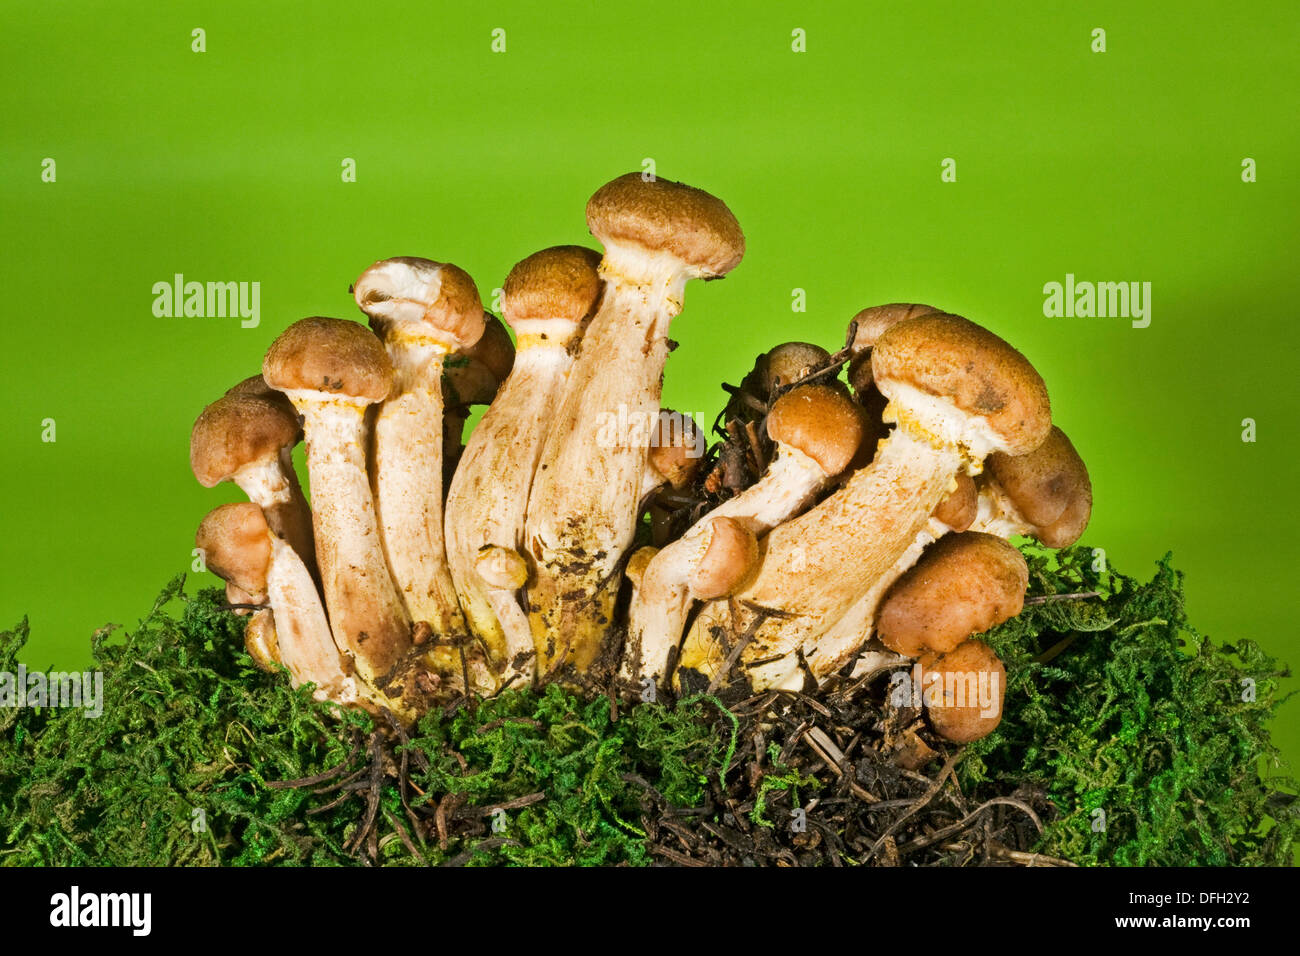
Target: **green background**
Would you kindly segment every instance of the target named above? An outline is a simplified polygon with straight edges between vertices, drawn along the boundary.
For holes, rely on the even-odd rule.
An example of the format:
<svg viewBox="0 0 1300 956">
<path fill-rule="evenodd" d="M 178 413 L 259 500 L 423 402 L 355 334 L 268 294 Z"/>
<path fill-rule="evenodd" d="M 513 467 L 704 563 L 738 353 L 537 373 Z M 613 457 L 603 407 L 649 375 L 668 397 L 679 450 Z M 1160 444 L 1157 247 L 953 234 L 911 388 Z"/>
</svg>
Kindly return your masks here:
<svg viewBox="0 0 1300 956">
<path fill-rule="evenodd" d="M 587 241 L 583 203 L 600 184 L 653 158 L 659 175 L 704 187 L 729 203 L 749 237 L 746 259 L 724 282 L 689 286 L 667 375 L 665 404 L 711 417 L 721 404 L 720 380 L 739 381 L 757 352 L 792 337 L 836 347 L 858 308 L 895 300 L 931 302 L 984 323 L 1028 354 L 1049 383 L 1055 415 L 1090 465 L 1097 503 L 1086 538 L 1124 571 L 1144 576 L 1167 549 L 1186 572 L 1193 622 L 1221 641 L 1249 638 L 1296 662 L 1292 579 L 1297 557 L 1295 471 L 1297 262 L 1297 7 L 1294 3 L 1208 4 L 855 4 L 311 3 L 23 4 L 4 2 L 1 185 L 6 253 L 0 266 L 8 306 L 1 327 L 0 626 L 32 616 L 31 666 L 84 664 L 91 630 L 109 621 L 132 625 L 164 582 L 189 566 L 194 526 L 210 507 L 240 498 L 233 485 L 202 490 L 188 471 L 188 431 L 202 406 L 257 369 L 277 332 L 306 314 L 357 316 L 346 287 L 374 259 L 406 253 L 455 262 L 471 271 L 488 300 L 514 262 L 544 245 Z M 1042 286 L 1070 272 L 1081 279 L 1153 283 L 1152 325 L 1134 330 L 1125 319 L 1044 318 Z M 237 319 L 153 317 L 151 287 L 179 272 L 189 279 L 261 282 L 262 326 L 244 330 Z M 1277 729 L 1292 760 L 1300 763 L 1295 703 Z M 1242 158 L 1258 161 L 1258 182 L 1242 182 Z M 956 159 L 957 182 L 940 182 L 943 158 Z M 807 53 L 791 52 L 792 29 L 806 30 Z M 1245 417 L 1257 420 L 1258 442 L 1240 440 Z M 356 159 L 357 183 L 342 182 L 341 161 Z M 57 161 L 57 182 L 40 181 L 44 158 Z M 206 53 L 191 51 L 193 28 L 206 30 Z M 493 29 L 506 30 L 506 53 L 491 52 Z M 41 442 L 44 418 L 56 420 L 57 442 Z M 1107 52 L 1091 51 L 1095 27 L 1106 29 Z M 807 312 L 791 311 L 794 288 L 806 290 Z"/>
</svg>

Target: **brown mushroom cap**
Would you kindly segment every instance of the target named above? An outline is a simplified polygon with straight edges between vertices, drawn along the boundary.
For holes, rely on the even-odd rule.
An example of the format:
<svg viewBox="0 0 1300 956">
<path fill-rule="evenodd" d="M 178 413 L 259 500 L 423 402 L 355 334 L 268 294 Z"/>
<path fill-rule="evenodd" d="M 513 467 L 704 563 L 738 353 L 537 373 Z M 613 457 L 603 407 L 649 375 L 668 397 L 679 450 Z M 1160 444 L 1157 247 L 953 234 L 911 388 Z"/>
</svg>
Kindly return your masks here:
<svg viewBox="0 0 1300 956">
<path fill-rule="evenodd" d="M 588 201 L 586 213 L 589 229 L 605 246 L 629 244 L 651 251 L 667 251 L 704 276 L 724 276 L 740 262 L 745 250 L 744 235 L 736 219 L 722 201 L 702 190 L 665 179 L 644 180 L 638 171 L 621 176 L 601 187 Z"/>
<path fill-rule="evenodd" d="M 1005 667 L 989 645 L 980 640 L 972 639 L 964 642 L 946 654 L 922 661 L 923 672 L 942 674 L 943 685 L 941 706 L 926 706 L 926 713 L 935 732 L 951 742 L 962 744 L 981 739 L 993 731 L 1001 721 L 1006 683 Z M 986 714 L 979 698 L 981 691 L 985 694 L 990 713 Z M 923 699 L 929 704 L 932 691 L 925 690 Z M 937 698 L 940 694 L 937 686 L 933 692 Z"/>
<path fill-rule="evenodd" d="M 848 380 L 856 395 L 866 393 L 873 385 L 873 376 L 871 364 L 871 351 L 876 342 L 885 331 L 902 321 L 943 311 L 932 306 L 912 303 L 893 303 L 863 309 L 850 320 L 855 333 L 850 345 L 851 358 L 847 374 Z"/>
<path fill-rule="evenodd" d="M 261 508 L 251 502 L 221 505 L 204 517 L 196 532 L 195 545 L 202 551 L 206 567 L 224 580 L 251 594 L 265 594 L 272 549 L 269 528 Z"/>
<path fill-rule="evenodd" d="M 582 246 L 568 245 L 552 247 L 539 251 L 517 263 L 507 276 L 504 287 L 503 316 L 513 329 L 518 322 L 559 319 L 578 323 L 594 310 L 603 287 L 597 270 L 602 256 L 597 252 Z"/>
<path fill-rule="evenodd" d="M 355 322 L 331 318 L 313 317 L 295 322 L 273 342 L 264 359 L 263 376 L 271 387 L 281 390 L 313 390 L 377 402 L 387 397 L 393 383 L 393 367 L 383 344 L 369 329 Z"/>
<path fill-rule="evenodd" d="M 1029 573 L 1022 554 L 999 536 L 975 532 L 947 534 L 924 551 L 919 561 L 896 581 L 883 598 L 876 616 L 877 636 L 886 647 L 905 656 L 918 657 L 928 651 L 946 653 L 968 638 L 1021 613 Z"/>
<path fill-rule="evenodd" d="M 259 394 L 251 390 L 243 392 L 231 392 L 206 407 L 196 421 L 191 433 L 190 460 L 195 478 L 205 487 L 212 487 L 231 478 L 242 468 L 255 461 L 277 458 L 282 449 L 292 447 L 300 440 L 302 432 L 296 412 L 279 393 Z"/>
<path fill-rule="evenodd" d="M 814 459 L 827 475 L 837 475 L 849 465 L 862 442 L 864 434 L 864 422 L 861 410 L 841 389 L 829 385 L 811 384 L 797 387 L 781 395 L 773 405 L 767 417 L 767 433 L 773 441 L 796 449 Z"/>
<path fill-rule="evenodd" d="M 484 330 L 484 312 L 476 284 L 464 270 L 455 265 L 416 257 L 395 257 L 375 262 L 359 276 L 352 289 L 357 306 L 369 317 L 371 327 L 381 335 L 404 334 L 408 328 L 429 336 L 451 351 L 463 350 L 478 341 Z"/>
<path fill-rule="evenodd" d="M 668 409 L 662 409 L 655 437 L 648 450 L 648 464 L 673 488 L 679 490 L 685 487 L 698 471 L 703 461 L 703 456 L 696 453 L 698 426 L 690 416 L 679 415 Z M 665 431 L 663 424 L 665 420 L 679 422 L 681 427 Z M 667 420 L 664 415 L 670 416 Z"/>
<path fill-rule="evenodd" d="M 756 536 L 744 523 L 728 517 L 720 516 L 711 519 L 711 532 L 708 546 L 691 574 L 690 587 L 695 596 L 702 600 L 711 600 L 734 593 L 750 576 L 757 565 L 759 553 Z"/>
<path fill-rule="evenodd" d="M 906 385 L 946 402 L 964 415 L 985 420 L 1009 454 L 1018 455 L 1032 451 L 1046 438 L 1051 426 L 1050 407 L 1047 390 L 1042 378 L 1023 355 L 994 333 L 958 315 L 934 313 L 895 324 L 883 333 L 872 349 L 873 376 L 883 394 L 891 395 L 898 384 Z"/>
<path fill-rule="evenodd" d="M 891 303 L 866 308 L 858 312 L 851 321 L 855 326 L 854 338 L 850 345 L 851 352 L 855 357 L 872 348 L 884 331 L 902 321 L 943 311 L 930 305 L 915 303 Z"/>
<path fill-rule="evenodd" d="M 268 385 L 260 372 L 256 374 L 241 381 L 227 390 L 226 395 L 253 395 L 271 397 L 281 401 L 287 402 L 282 394 Z"/>
<path fill-rule="evenodd" d="M 1092 491 L 1090 480 L 1086 482 L 1059 518 L 1050 525 L 1037 529 L 1036 536 L 1041 544 L 1051 548 L 1063 548 L 1074 544 L 1082 535 L 1090 519 L 1092 503 Z"/>
<path fill-rule="evenodd" d="M 1090 513 L 1091 487 L 1086 466 L 1068 437 L 1060 428 L 1053 426 L 1044 441 L 1035 449 L 1027 454 L 1015 456 L 998 453 L 990 455 L 986 464 L 991 475 L 1024 518 L 1037 528 L 1047 528 L 1060 519 L 1071 505 L 1086 495 L 1088 506 L 1083 515 L 1083 525 Z"/>
<path fill-rule="evenodd" d="M 979 499 L 978 489 L 974 480 L 963 471 L 955 476 L 957 486 L 934 511 L 933 516 L 954 532 L 965 532 L 972 524 L 978 515 Z"/>
<path fill-rule="evenodd" d="M 475 344 L 444 363 L 443 378 L 448 407 L 491 404 L 501 384 L 511 372 L 515 353 L 514 346 L 504 324 L 494 316 L 485 313 L 485 326 L 483 334 Z"/>
<path fill-rule="evenodd" d="M 763 391 L 759 397 L 765 400 L 777 385 L 788 385 L 801 379 L 813 370 L 822 366 L 830 359 L 830 353 L 819 345 L 805 342 L 787 342 L 777 346 L 760 356 L 755 366 L 761 378 L 760 384 Z"/>
</svg>

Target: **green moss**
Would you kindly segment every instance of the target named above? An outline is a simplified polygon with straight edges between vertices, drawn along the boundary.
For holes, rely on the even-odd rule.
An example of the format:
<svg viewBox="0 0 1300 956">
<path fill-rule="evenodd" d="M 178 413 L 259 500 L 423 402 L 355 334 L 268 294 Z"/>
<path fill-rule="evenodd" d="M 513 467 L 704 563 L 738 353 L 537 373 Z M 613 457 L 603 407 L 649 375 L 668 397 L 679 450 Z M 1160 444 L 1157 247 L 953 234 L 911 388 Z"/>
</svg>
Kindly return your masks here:
<svg viewBox="0 0 1300 956">
<path fill-rule="evenodd" d="M 1287 780 L 1269 778 L 1279 764 L 1267 727 L 1280 701 L 1280 667 L 1251 642 L 1218 647 L 1187 626 L 1180 577 L 1166 558 L 1148 583 L 1092 568 L 1092 552 L 1079 548 L 1057 555 L 1028 548 L 1035 593 L 1099 590 L 1102 598 L 1035 605 L 987 636 L 1009 668 L 1006 716 L 997 733 L 971 746 L 958 771 L 967 794 L 1004 794 L 1025 785 L 1046 791 L 1059 811 L 1048 823 L 1038 850 L 1086 864 L 1253 864 L 1289 862 L 1300 819 Z M 243 620 L 220 609 L 220 591 L 187 597 L 178 578 L 165 589 L 141 624 L 127 634 L 103 630 L 93 637 L 94 667 L 104 674 L 104 711 L 95 719 L 78 709 L 0 708 L 0 861 L 10 865 L 352 865 L 359 861 L 344 849 L 365 809 L 357 797 L 327 807 L 339 794 L 267 785 L 363 764 L 370 718 L 314 702 L 307 689 L 291 690 L 285 677 L 257 671 L 242 650 Z M 383 786 L 378 807 L 378 858 L 389 864 L 441 863 L 557 865 L 648 864 L 653 808 L 706 806 L 721 774 L 735 791 L 749 786 L 748 817 L 766 831 L 768 800 L 781 791 L 804 803 L 832 784 L 780 763 L 781 746 L 770 738 L 764 774 L 746 784 L 731 769 L 741 723 L 714 698 L 695 697 L 673 705 L 643 704 L 614 714 L 608 699 L 586 700 L 554 686 L 425 716 L 410 733 L 408 807 L 391 776 Z M 0 635 L 0 670 L 13 672 L 29 631 L 26 622 Z M 411 835 L 410 813 L 426 824 L 413 854 L 399 834 Z M 442 830 L 434 825 L 435 798 L 442 802 Z M 1094 832 L 1097 809 L 1105 812 L 1105 831 Z M 1253 681 L 1254 699 L 1243 699 L 1246 678 Z M 1069 644 L 1049 661 L 1043 652 Z"/>
<path fill-rule="evenodd" d="M 1101 598 L 1034 605 L 986 636 L 1008 667 L 1008 688 L 1003 722 L 993 735 L 972 745 L 960 769 L 964 783 L 978 792 L 998 790 L 993 784 L 1032 783 L 1044 788 L 1061 813 L 1046 829 L 1040 851 L 1084 864 L 1151 865 L 1221 865 L 1286 864 L 1300 826 L 1300 808 L 1287 793 L 1296 787 L 1290 778 L 1270 779 L 1282 763 L 1268 733 L 1268 723 L 1283 700 L 1279 684 L 1287 672 L 1252 641 L 1216 646 L 1186 622 L 1182 577 L 1166 555 L 1147 584 L 1100 567 L 1091 551 L 1081 547 L 1058 553 L 1027 548 L 1032 592 L 1044 594 L 1099 590 Z M 1069 645 L 1049 661 L 1043 659 L 1064 641 Z"/>
</svg>

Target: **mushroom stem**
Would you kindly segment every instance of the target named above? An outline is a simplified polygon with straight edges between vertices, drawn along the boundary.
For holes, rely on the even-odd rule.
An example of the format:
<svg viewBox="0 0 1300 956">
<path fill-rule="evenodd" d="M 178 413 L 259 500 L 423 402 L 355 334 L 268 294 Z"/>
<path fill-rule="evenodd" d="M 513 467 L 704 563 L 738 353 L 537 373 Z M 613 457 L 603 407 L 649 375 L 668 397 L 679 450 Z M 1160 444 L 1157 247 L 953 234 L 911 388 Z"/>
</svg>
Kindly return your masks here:
<svg viewBox="0 0 1300 956">
<path fill-rule="evenodd" d="M 548 674 L 566 664 L 585 672 L 597 657 L 608 632 L 619 587 L 618 569 L 635 533 L 651 428 L 658 414 L 671 319 L 681 311 L 685 283 L 692 278 L 718 278 L 728 273 L 743 257 L 744 237 L 733 215 L 718 198 L 681 184 L 631 173 L 604 185 L 587 203 L 587 222 L 606 249 L 598 271 L 606 286 L 570 376 L 567 393 L 545 445 L 530 495 L 525 533 L 526 550 L 536 563 L 536 578 L 527 594 L 540 671 Z"/>
<path fill-rule="evenodd" d="M 743 655 L 749 678 L 755 689 L 784 686 L 797 677 L 798 663 L 793 653 L 840 618 L 874 582 L 889 574 L 915 543 L 964 460 L 956 445 L 934 444 L 900 426 L 881 444 L 876 459 L 822 504 L 774 529 L 767 537 L 766 550 L 756 581 L 730 601 L 714 601 L 704 607 L 690 631 L 680 665 L 712 677 L 728 653 L 722 636 L 744 633 L 764 607 L 778 609 L 784 614 L 761 620 Z"/>
<path fill-rule="evenodd" d="M 267 587 L 275 625 L 274 630 L 279 660 L 289 671 L 295 687 L 310 683 L 317 685 L 313 695 L 318 700 L 332 700 L 342 704 L 356 704 L 359 696 L 356 682 L 347 669 L 335 641 L 315 584 L 306 566 L 293 548 L 277 535 L 271 533 L 272 554 L 267 577 Z"/>
<path fill-rule="evenodd" d="M 353 400 L 345 395 L 326 395 L 311 390 L 285 389 L 286 393 L 305 418 L 307 460 L 314 503 L 314 525 L 326 601 L 340 645 L 351 655 L 362 678 L 380 685 L 410 647 L 411 623 L 388 568 L 380 540 L 372 494 L 366 471 L 366 439 L 365 412 L 370 400 Z M 434 443 L 441 445 L 440 427 Z"/>
<path fill-rule="evenodd" d="M 493 661 L 502 665 L 502 682 L 531 685 L 535 674 L 536 655 L 532 629 L 518 594 L 529 574 L 523 555 L 525 521 L 536 469 L 555 415 L 564 399 L 582 320 L 589 314 L 600 292 L 597 252 L 580 247 L 564 246 L 540 251 L 516 264 L 505 282 L 504 316 L 519 337 L 512 368 L 470 439 L 449 489 L 446 508 L 447 553 L 451 574 L 470 628 L 487 646 Z"/>
<path fill-rule="evenodd" d="M 248 497 L 262 508 L 271 530 L 286 540 L 299 554 L 310 571 L 316 562 L 311 512 L 296 476 L 292 461 L 292 447 L 281 448 L 278 458 L 254 461 L 234 475 L 233 480 Z"/>
<path fill-rule="evenodd" d="M 728 501 L 692 526 L 685 535 L 663 548 L 648 562 L 634 591 L 629 609 L 628 639 L 621 676 L 624 680 L 637 681 L 646 677 L 661 685 L 667 676 L 671 655 L 680 643 L 688 613 L 696 600 L 722 597 L 743 581 L 758 560 L 755 535 L 766 529 L 760 523 L 735 508 L 723 513 Z M 707 594 L 700 585 L 704 576 L 717 577 L 720 572 L 723 579 L 721 588 Z"/>
<path fill-rule="evenodd" d="M 372 483 L 380 536 L 391 572 L 400 589 L 411 620 L 427 622 L 436 634 L 448 638 L 463 638 L 466 629 L 446 561 L 442 513 L 443 425 L 442 352 L 431 349 L 419 356 L 409 347 L 389 350 L 395 369 L 393 395 L 380 406 L 374 422 Z"/>
<path fill-rule="evenodd" d="M 868 588 L 836 622 L 805 651 L 808 668 L 819 681 L 833 673 L 851 660 L 874 634 L 876 614 L 883 596 L 896 581 L 916 564 L 926 548 L 950 529 L 932 518 L 898 560 Z M 779 673 L 783 670 L 787 676 L 775 689 L 801 690 L 805 674 L 798 668 L 797 661 L 792 658 L 784 666 L 774 665 L 772 670 Z"/>
<path fill-rule="evenodd" d="M 564 348 L 520 345 L 514 367 L 501 392 L 472 434 L 449 491 L 447 507 L 447 553 L 452 575 L 470 628 L 485 641 L 494 659 L 505 662 L 504 678 L 531 683 L 535 668 L 533 635 L 516 593 L 492 587 L 478 575 L 475 565 L 479 549 L 486 544 L 519 549 L 533 474 L 547 428 L 561 397 L 560 388 L 572 360 Z"/>
<path fill-rule="evenodd" d="M 607 290 L 586 334 L 581 353 L 592 358 L 574 364 L 566 399 L 548 438 L 530 500 L 526 538 L 538 572 L 528 594 L 539 666 L 544 674 L 564 660 L 585 671 L 595 658 L 610 622 L 618 585 L 617 569 L 621 557 L 633 540 L 646 467 L 649 436 L 632 433 L 644 422 L 646 433 L 659 411 L 662 370 L 668 355 L 668 323 L 680 309 L 687 272 L 677 258 L 612 249 L 600 266 Z M 625 434 L 618 425 L 625 420 L 631 426 Z"/>
</svg>

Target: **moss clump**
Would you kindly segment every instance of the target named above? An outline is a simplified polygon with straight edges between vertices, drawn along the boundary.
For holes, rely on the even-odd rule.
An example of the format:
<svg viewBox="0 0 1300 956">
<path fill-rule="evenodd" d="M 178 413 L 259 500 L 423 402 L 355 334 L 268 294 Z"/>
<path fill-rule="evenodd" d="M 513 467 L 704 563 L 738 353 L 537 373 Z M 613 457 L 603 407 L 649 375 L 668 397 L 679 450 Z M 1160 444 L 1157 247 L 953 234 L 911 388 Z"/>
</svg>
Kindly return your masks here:
<svg viewBox="0 0 1300 956">
<path fill-rule="evenodd" d="M 369 717 L 316 702 L 281 676 L 257 671 L 242 650 L 243 619 L 222 610 L 219 590 L 186 597 L 179 578 L 164 590 L 139 626 L 123 636 L 105 628 L 93 637 L 94 668 L 104 673 L 103 714 L 91 719 L 81 709 L 0 708 L 0 862 L 11 865 L 354 865 L 366 857 L 389 864 L 641 865 L 656 860 L 821 861 L 807 838 L 816 829 L 844 860 L 888 857 L 860 852 L 876 841 L 888 818 L 852 803 L 848 778 L 832 776 L 781 725 L 761 724 L 758 710 L 730 712 L 710 697 L 640 705 L 615 713 L 607 698 L 590 700 L 553 686 L 426 715 L 405 739 L 374 747 L 380 738 Z M 1097 591 L 1100 597 L 1037 604 L 987 635 L 1008 666 L 1005 719 L 996 734 L 967 748 L 956 769 L 966 800 L 1033 791 L 1052 800 L 1034 850 L 1085 864 L 1279 864 L 1289 862 L 1300 819 L 1289 781 L 1267 777 L 1279 763 L 1267 726 L 1280 701 L 1281 667 L 1250 642 L 1218 647 L 1188 627 L 1180 577 L 1166 557 L 1149 583 L 1092 567 L 1092 553 L 1081 547 L 1057 554 L 1028 548 L 1034 594 Z M 867 771 L 884 766 L 875 717 L 861 709 L 858 784 L 873 787 Z M 0 636 L 0 671 L 14 672 L 29 630 L 26 621 Z M 775 823 L 815 798 L 820 801 L 803 835 Z M 311 777 L 319 784 L 278 788 L 272 783 Z M 1098 808 L 1105 813 L 1105 831 L 1093 829 Z M 375 821 L 374 833 L 357 829 L 367 815 Z M 747 753 L 761 739 L 763 759 Z"/>
<path fill-rule="evenodd" d="M 362 816 L 355 800 L 315 813 L 334 799 L 306 787 L 273 788 L 271 782 L 309 777 L 359 761 L 356 741 L 374 730 L 369 716 L 314 702 L 306 688 L 293 691 L 284 676 L 261 673 L 242 650 L 243 619 L 219 608 L 224 596 L 214 589 L 186 598 L 179 578 L 164 589 L 141 624 L 119 641 L 105 629 L 93 637 L 94 668 L 104 672 L 103 714 L 93 719 L 77 709 L 0 708 L 0 860 L 9 865 L 155 865 L 356 864 L 346 845 Z M 398 786 L 387 780 L 382 791 L 380 857 L 387 862 L 645 863 L 648 858 L 636 823 L 643 780 L 673 802 L 690 805 L 701 796 L 705 779 L 724 765 L 731 738 L 718 732 L 716 705 L 704 700 L 642 705 L 613 721 L 608 700 L 585 701 L 555 686 L 542 693 L 511 693 L 447 715 L 434 711 L 419 723 L 411 746 L 425 758 L 409 777 L 428 796 L 407 801 L 421 815 L 432 815 L 434 794 L 447 802 L 448 841 L 422 844 L 417 858 L 398 837 L 394 822 L 404 813 Z M 0 636 L 0 670 L 17 671 L 17 656 L 29 634 L 27 622 Z M 494 820 L 474 811 L 541 791 L 546 799 Z"/>
<path fill-rule="evenodd" d="M 1044 831 L 1040 851 L 1084 864 L 1145 865 L 1280 865 L 1290 863 L 1300 820 L 1293 779 L 1268 779 L 1282 763 L 1267 726 L 1282 701 L 1279 681 L 1289 673 L 1251 641 L 1217 646 L 1188 624 L 1181 576 L 1167 554 L 1148 583 L 1103 568 L 1090 549 L 1077 547 L 1060 553 L 1026 547 L 1033 594 L 1100 591 L 1100 599 L 1051 602 L 1030 607 L 986 636 L 1008 667 L 1008 688 L 1003 722 L 994 734 L 971 745 L 960 769 L 966 786 L 991 795 L 999 783 L 1033 784 L 1044 789 L 1060 813 Z"/>
</svg>

